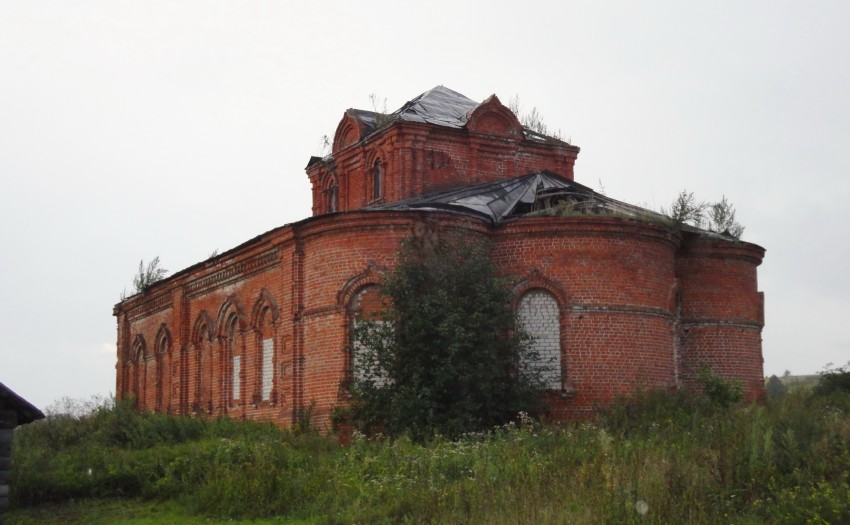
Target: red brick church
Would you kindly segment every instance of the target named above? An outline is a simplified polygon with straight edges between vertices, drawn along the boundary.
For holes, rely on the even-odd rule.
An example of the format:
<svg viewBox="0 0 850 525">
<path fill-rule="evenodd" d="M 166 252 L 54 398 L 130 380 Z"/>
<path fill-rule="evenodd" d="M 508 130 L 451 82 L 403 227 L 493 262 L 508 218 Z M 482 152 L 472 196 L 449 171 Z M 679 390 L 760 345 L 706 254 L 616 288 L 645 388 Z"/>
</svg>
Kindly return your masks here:
<svg viewBox="0 0 850 525">
<path fill-rule="evenodd" d="M 348 399 L 345 379 L 356 372 L 357 356 L 352 354 L 351 323 L 363 310 L 375 309 L 383 272 L 392 266 L 401 240 L 412 235 L 436 235 L 449 231 L 490 241 L 492 259 L 504 274 L 516 277 L 513 306 L 541 356 L 556 366 L 547 376 L 554 419 L 579 418 L 638 388 L 691 388 L 698 370 L 705 365 L 724 378 L 741 380 L 748 398 L 761 397 L 763 380 L 761 337 L 764 297 L 757 289 L 757 270 L 765 249 L 726 235 L 688 227 L 674 229 L 662 215 L 603 196 L 572 180 L 579 147 L 524 127 L 495 95 L 479 103 L 444 87 L 435 87 L 389 115 L 349 108 L 338 125 L 329 156 L 311 158 L 306 169 L 313 195 L 312 217 L 268 231 L 226 252 L 185 269 L 114 306 L 117 323 L 117 398 L 135 397 L 139 408 L 176 414 L 238 417 L 271 420 L 286 428 L 308 413 L 319 427 L 327 426 L 332 409 Z"/>
</svg>

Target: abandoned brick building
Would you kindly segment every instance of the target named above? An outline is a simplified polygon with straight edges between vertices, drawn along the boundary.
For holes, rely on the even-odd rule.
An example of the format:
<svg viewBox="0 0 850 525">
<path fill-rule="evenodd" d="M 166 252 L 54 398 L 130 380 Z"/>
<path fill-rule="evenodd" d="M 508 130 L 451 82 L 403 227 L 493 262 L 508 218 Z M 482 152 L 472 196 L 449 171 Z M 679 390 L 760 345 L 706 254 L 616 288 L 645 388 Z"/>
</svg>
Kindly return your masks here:
<svg viewBox="0 0 850 525">
<path fill-rule="evenodd" d="M 307 412 L 318 426 L 325 426 L 333 408 L 348 399 L 345 378 L 356 372 L 357 356 L 350 355 L 352 322 L 363 310 L 375 309 L 383 270 L 393 266 L 400 240 L 411 235 L 436 235 L 449 230 L 490 240 L 492 258 L 500 271 L 517 279 L 513 305 L 542 357 L 553 360 L 556 369 L 546 377 L 553 419 L 578 418 L 638 388 L 690 388 L 700 367 L 707 366 L 724 378 L 741 380 L 748 398 L 761 396 L 763 377 L 761 342 L 764 297 L 757 289 L 757 268 L 765 254 L 763 248 L 725 235 L 691 228 L 673 228 L 657 214 L 603 196 L 573 181 L 573 167 L 580 148 L 526 128 L 494 95 L 479 104 L 442 86 L 424 93 L 390 115 L 347 109 L 336 131 L 330 155 L 311 158 L 306 169 L 313 191 L 313 217 L 269 231 L 224 253 L 190 267 L 117 304 L 117 398 L 135 397 L 140 409 L 173 413 L 269 419 L 286 428 Z"/>
</svg>

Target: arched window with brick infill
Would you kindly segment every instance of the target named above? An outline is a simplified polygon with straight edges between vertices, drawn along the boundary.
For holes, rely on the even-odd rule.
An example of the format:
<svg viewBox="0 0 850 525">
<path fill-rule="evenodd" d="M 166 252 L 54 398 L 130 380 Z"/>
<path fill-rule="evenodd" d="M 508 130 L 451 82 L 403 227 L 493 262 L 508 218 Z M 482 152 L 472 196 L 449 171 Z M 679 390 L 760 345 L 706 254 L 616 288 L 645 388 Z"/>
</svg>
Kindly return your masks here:
<svg viewBox="0 0 850 525">
<path fill-rule="evenodd" d="M 274 388 L 274 358 L 275 354 L 273 318 L 271 308 L 266 307 L 262 310 L 259 330 L 261 351 L 259 357 L 259 370 L 260 398 L 262 402 L 268 402 L 273 401 L 272 396 Z"/>
<path fill-rule="evenodd" d="M 562 387 L 562 366 L 560 309 L 556 298 L 546 290 L 540 289 L 532 289 L 524 294 L 518 304 L 518 318 L 523 329 L 532 339 L 531 348 L 533 356 L 529 357 L 523 362 L 523 366 L 540 373 L 541 378 L 547 388 L 559 391 Z"/>
<path fill-rule="evenodd" d="M 237 336 L 239 331 L 239 320 L 237 315 L 234 313 L 228 317 L 226 325 L 226 346 L 227 350 L 226 354 L 231 357 L 230 400 L 235 404 L 239 404 L 242 398 L 242 357 L 237 340 Z"/>
<path fill-rule="evenodd" d="M 383 299 L 379 285 L 367 285 L 353 295 L 349 307 L 350 346 L 351 352 L 349 356 L 348 371 L 349 379 L 353 380 L 362 379 L 362 356 L 364 349 L 361 343 L 356 337 L 357 323 L 363 320 L 378 321 L 383 311 Z"/>
</svg>

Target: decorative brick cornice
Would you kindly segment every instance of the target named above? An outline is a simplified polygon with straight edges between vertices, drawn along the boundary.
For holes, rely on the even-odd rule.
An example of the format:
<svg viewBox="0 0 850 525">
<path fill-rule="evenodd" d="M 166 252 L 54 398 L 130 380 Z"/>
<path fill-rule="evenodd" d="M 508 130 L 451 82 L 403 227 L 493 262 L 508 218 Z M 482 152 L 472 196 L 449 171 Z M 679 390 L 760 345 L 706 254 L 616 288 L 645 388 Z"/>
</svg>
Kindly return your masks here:
<svg viewBox="0 0 850 525">
<path fill-rule="evenodd" d="M 134 306 L 128 311 L 127 316 L 129 320 L 134 320 L 171 307 L 172 305 L 172 300 L 171 291 L 168 290 L 163 293 L 145 300 Z"/>
<path fill-rule="evenodd" d="M 237 262 L 207 276 L 188 283 L 186 287 L 188 297 L 195 297 L 214 287 L 218 287 L 265 270 L 276 265 L 280 262 L 279 254 L 277 249 L 272 249 L 249 258 L 243 261 Z"/>
</svg>

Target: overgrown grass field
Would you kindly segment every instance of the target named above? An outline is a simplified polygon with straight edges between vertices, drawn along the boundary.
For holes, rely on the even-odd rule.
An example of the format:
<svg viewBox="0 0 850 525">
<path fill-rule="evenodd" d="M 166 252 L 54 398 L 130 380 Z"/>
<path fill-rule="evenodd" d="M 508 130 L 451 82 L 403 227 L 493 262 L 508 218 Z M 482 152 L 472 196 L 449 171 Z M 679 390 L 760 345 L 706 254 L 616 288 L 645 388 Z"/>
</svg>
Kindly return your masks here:
<svg viewBox="0 0 850 525">
<path fill-rule="evenodd" d="M 350 447 L 339 446 L 337 440 L 308 430 L 284 432 L 269 424 L 221 420 L 206 420 L 137 413 L 124 404 L 97 407 L 80 417 L 55 415 L 15 431 L 11 508 L 6 523 L 215 523 L 256 520 L 260 523 L 484 523 L 488 524 L 679 523 L 850 523 L 850 393 L 815 394 L 799 389 L 764 406 L 724 406 L 693 395 L 649 392 L 624 402 L 596 421 L 564 426 L 542 425 L 522 415 L 515 423 L 451 441 L 439 437 L 422 444 L 403 437 L 391 439 L 355 437 Z"/>
</svg>

